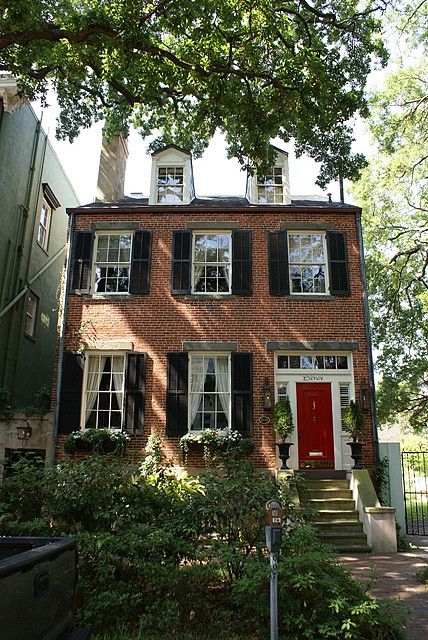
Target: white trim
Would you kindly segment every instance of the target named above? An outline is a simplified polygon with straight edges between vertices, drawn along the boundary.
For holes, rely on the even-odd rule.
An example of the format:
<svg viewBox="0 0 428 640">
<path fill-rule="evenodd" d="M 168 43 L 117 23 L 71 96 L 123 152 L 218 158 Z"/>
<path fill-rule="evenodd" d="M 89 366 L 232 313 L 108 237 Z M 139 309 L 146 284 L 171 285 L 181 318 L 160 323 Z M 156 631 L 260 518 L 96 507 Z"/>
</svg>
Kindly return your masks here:
<svg viewBox="0 0 428 640">
<path fill-rule="evenodd" d="M 288 275 L 290 294 L 292 296 L 313 296 L 322 297 L 330 294 L 330 286 L 329 265 L 327 241 L 327 235 L 325 230 L 304 230 L 295 229 L 287 231 L 287 242 L 288 264 Z M 302 265 L 306 264 L 309 266 L 318 266 L 317 263 L 294 263 L 290 261 L 290 235 L 309 236 L 320 235 L 322 238 L 323 246 L 324 262 L 319 264 L 319 266 L 324 266 L 325 282 L 325 292 L 310 292 L 298 291 L 293 292 L 292 288 L 291 269 L 293 265 Z"/>
<path fill-rule="evenodd" d="M 191 406 L 190 397 L 191 381 L 192 367 L 191 362 L 193 357 L 197 356 L 212 357 L 219 356 L 228 358 L 228 368 L 229 374 L 228 378 L 229 382 L 229 410 L 230 420 L 227 429 L 218 430 L 220 434 L 231 431 L 232 413 L 232 388 L 231 353 L 222 351 L 196 351 L 194 352 L 188 353 L 188 360 L 189 364 L 188 369 L 188 421 L 187 419 L 189 433 L 198 433 L 199 430 L 192 430 L 191 419 Z M 203 431 L 203 428 L 199 431 Z"/>
<path fill-rule="evenodd" d="M 114 431 L 119 431 L 123 428 L 124 416 L 125 383 L 126 367 L 126 351 L 120 350 L 115 351 L 89 350 L 84 352 L 84 366 L 81 396 L 80 428 L 80 430 L 86 430 L 86 401 L 87 383 L 89 367 L 89 358 L 92 356 L 102 356 L 106 357 L 123 356 L 124 360 L 123 369 L 123 377 L 121 393 L 122 393 L 121 422 L 121 428 L 108 429 Z"/>
<path fill-rule="evenodd" d="M 288 441 L 292 441 L 294 445 L 290 450 L 290 467 L 295 470 L 299 469 L 298 430 L 297 417 L 297 383 L 330 383 L 332 408 L 333 428 L 334 458 L 335 469 L 347 469 L 351 467 L 351 460 L 349 454 L 349 448 L 346 444 L 350 436 L 342 430 L 342 421 L 340 405 L 340 384 L 349 384 L 349 394 L 350 400 L 355 399 L 353 360 L 351 352 L 329 351 L 315 351 L 310 353 L 303 351 L 274 351 L 275 402 L 278 398 L 278 386 L 286 383 L 294 420 L 295 429 Z M 348 369 L 277 369 L 277 355 L 309 355 L 313 356 L 324 355 L 340 355 L 348 357 Z"/>
<path fill-rule="evenodd" d="M 38 230 L 37 231 L 37 242 L 41 248 L 46 252 L 48 248 L 50 234 L 51 224 L 53 209 L 44 196 L 42 199 L 42 205 L 40 209 Z M 42 225 L 42 214 L 44 208 L 46 211 L 46 225 Z M 41 228 L 43 231 L 43 241 L 41 241 L 40 236 Z"/>
<path fill-rule="evenodd" d="M 222 296 L 232 294 L 232 254 L 233 250 L 232 243 L 232 232 L 227 230 L 198 230 L 196 229 L 192 231 L 191 266 L 191 293 L 195 295 L 208 296 L 216 295 Z M 214 291 L 206 292 L 195 291 L 194 284 L 194 262 L 196 236 L 200 235 L 203 236 L 210 235 L 225 235 L 229 236 L 229 248 L 230 252 L 229 265 L 229 290 L 224 292 Z M 217 266 L 222 263 L 211 263 Z M 206 264 L 212 264 L 207 262 Z"/>
<path fill-rule="evenodd" d="M 29 337 L 34 338 L 36 321 L 37 311 L 39 299 L 32 291 L 28 291 L 27 302 L 25 311 L 24 334 Z M 27 320 L 29 325 L 30 330 L 27 330 Z"/>
<path fill-rule="evenodd" d="M 125 229 L 103 230 L 96 230 L 94 234 L 91 270 L 91 276 L 90 291 L 94 297 L 115 296 L 121 296 L 129 294 L 129 290 L 131 274 L 132 255 L 134 239 L 134 231 Z M 128 287 L 127 291 L 116 291 L 112 292 L 106 291 L 95 291 L 96 273 L 96 268 L 97 264 L 102 265 L 107 265 L 107 262 L 98 262 L 97 259 L 98 241 L 100 236 L 113 236 L 115 235 L 129 235 L 131 239 L 129 262 L 119 262 L 119 259 L 115 264 L 119 266 L 128 266 L 129 271 L 128 282 Z"/>
</svg>

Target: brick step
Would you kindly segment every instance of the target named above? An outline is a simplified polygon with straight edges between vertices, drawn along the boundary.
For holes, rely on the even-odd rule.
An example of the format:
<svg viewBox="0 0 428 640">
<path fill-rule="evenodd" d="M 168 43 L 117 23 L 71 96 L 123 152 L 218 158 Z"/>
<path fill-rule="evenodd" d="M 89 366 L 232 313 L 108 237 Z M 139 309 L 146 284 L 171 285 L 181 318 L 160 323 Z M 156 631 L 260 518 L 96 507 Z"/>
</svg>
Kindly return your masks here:
<svg viewBox="0 0 428 640">
<path fill-rule="evenodd" d="M 328 489 L 332 488 L 343 489 L 349 489 L 349 481 L 345 479 L 321 479 L 319 480 L 307 480 L 305 484 L 305 488 L 309 491 L 314 490 Z"/>
<path fill-rule="evenodd" d="M 332 488 L 328 488 L 324 489 L 310 489 L 308 497 L 310 500 L 315 499 L 323 499 L 327 500 L 332 499 L 343 498 L 349 500 L 353 500 L 353 494 L 350 489 Z"/>
<path fill-rule="evenodd" d="M 343 521 L 359 521 L 359 516 L 358 511 L 354 510 L 330 510 L 327 509 L 318 511 L 317 517 L 317 521 L 323 520 L 324 521 L 340 520 Z"/>
<path fill-rule="evenodd" d="M 363 526 L 361 522 L 355 522 L 343 520 L 333 520 L 331 521 L 317 521 L 313 523 L 320 533 L 328 532 L 335 533 L 341 533 L 341 532 L 350 534 L 359 533 L 363 533 Z"/>
<path fill-rule="evenodd" d="M 333 498 L 329 499 L 308 499 L 308 506 L 318 510 L 355 510 L 355 501 L 351 499 L 337 498 Z"/>
</svg>

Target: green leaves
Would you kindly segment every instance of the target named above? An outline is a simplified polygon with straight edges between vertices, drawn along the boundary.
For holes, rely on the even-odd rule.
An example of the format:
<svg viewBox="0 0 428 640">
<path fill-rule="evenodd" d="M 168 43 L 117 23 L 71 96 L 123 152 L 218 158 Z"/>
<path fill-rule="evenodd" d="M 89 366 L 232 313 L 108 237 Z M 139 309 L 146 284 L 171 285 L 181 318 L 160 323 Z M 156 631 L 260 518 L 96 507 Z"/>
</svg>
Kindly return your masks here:
<svg viewBox="0 0 428 640">
<path fill-rule="evenodd" d="M 8 69 L 19 77 L 22 90 L 31 97 L 45 97 L 49 83 L 53 83 L 62 110 L 56 135 L 73 140 L 80 129 L 103 117 L 125 131 L 131 123 L 141 130 L 142 135 L 159 134 L 153 146 L 173 142 L 200 155 L 218 127 L 225 135 L 231 153 L 245 166 L 247 159 L 265 169 L 271 158 L 266 156 L 269 140 L 278 136 L 286 142 L 295 137 L 299 154 L 308 154 L 321 162 L 320 185 L 339 175 L 356 177 L 364 163 L 362 157 L 351 153 L 352 131 L 349 122 L 354 115 L 367 109 L 364 88 L 372 57 L 385 61 L 385 52 L 379 38 L 380 26 L 369 2 L 356 12 L 352 0 L 332 0 L 319 6 L 295 0 L 275 5 L 265 0 L 246 1 L 214 0 L 160 0 L 156 3 L 127 0 L 97 3 L 91 0 L 47 2 L 29 1 L 0 4 L 0 69 Z"/>
</svg>

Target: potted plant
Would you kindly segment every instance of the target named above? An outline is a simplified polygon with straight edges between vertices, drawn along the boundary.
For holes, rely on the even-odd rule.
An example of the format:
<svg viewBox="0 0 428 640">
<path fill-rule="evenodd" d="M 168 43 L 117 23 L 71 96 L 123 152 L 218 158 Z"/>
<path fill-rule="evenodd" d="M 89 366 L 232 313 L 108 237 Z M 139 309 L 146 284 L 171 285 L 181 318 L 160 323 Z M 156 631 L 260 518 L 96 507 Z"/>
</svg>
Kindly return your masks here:
<svg viewBox="0 0 428 640">
<path fill-rule="evenodd" d="M 288 397 L 280 398 L 275 405 L 272 420 L 273 427 L 276 434 L 280 441 L 277 445 L 279 452 L 279 456 L 282 462 L 281 469 L 287 469 L 287 461 L 290 457 L 289 450 L 293 443 L 288 443 L 284 441 L 294 430 L 294 425 L 292 412 L 290 402 Z"/>
<path fill-rule="evenodd" d="M 364 434 L 364 414 L 360 403 L 351 400 L 344 413 L 343 420 L 345 427 L 352 437 L 352 442 L 347 443 L 351 448 L 351 456 L 354 461 L 354 469 L 362 469 L 361 461 L 363 444 L 358 440 Z"/>
</svg>

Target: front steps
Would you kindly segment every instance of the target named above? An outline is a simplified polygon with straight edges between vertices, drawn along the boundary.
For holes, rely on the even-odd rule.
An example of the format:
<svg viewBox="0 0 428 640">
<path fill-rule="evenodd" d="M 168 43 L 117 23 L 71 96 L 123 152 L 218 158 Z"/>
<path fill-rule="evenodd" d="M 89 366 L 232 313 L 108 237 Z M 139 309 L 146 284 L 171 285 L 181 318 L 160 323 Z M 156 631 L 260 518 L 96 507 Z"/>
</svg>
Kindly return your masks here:
<svg viewBox="0 0 428 640">
<path fill-rule="evenodd" d="M 359 518 L 345 472 L 335 472 L 332 477 L 325 471 L 317 475 L 316 471 L 302 472 L 306 479 L 305 486 L 309 507 L 318 511 L 313 524 L 317 528 L 319 537 L 325 542 L 329 543 L 340 553 L 367 553 L 371 551 L 367 544 L 367 537 L 363 531 L 363 526 Z"/>
</svg>

